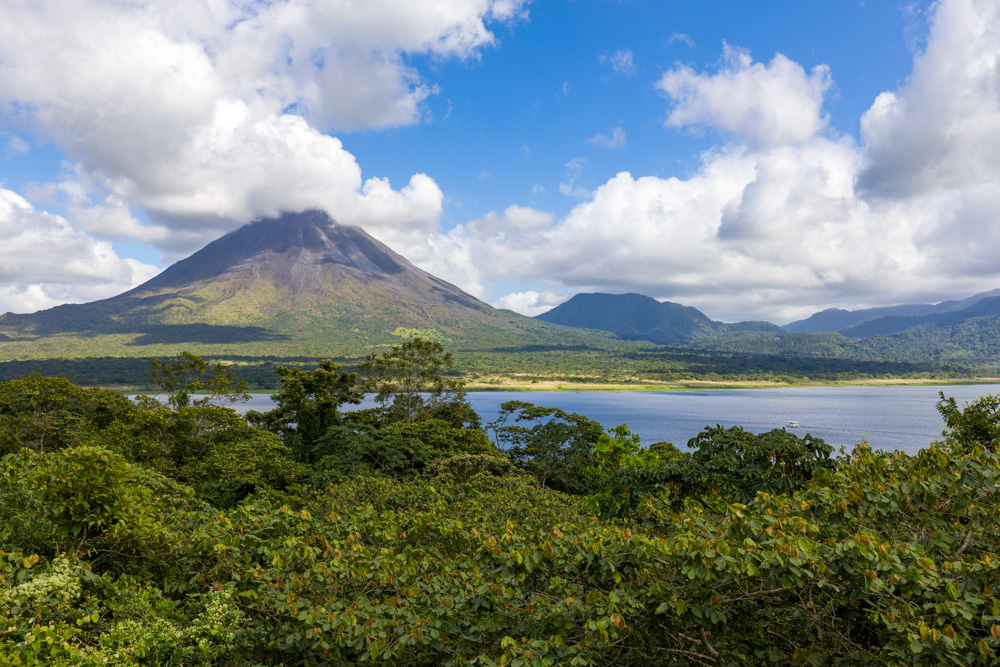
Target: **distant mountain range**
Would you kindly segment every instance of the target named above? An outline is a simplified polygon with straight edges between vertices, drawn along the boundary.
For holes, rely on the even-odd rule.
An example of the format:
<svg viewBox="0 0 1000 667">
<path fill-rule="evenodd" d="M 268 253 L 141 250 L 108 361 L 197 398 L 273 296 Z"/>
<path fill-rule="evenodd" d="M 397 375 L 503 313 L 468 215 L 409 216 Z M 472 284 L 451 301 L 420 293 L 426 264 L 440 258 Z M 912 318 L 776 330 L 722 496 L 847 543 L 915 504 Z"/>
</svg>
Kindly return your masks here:
<svg viewBox="0 0 1000 667">
<path fill-rule="evenodd" d="M 745 322 L 730 324 L 713 321 L 697 309 L 636 294 L 579 294 L 536 318 L 561 325 L 607 331 L 627 340 L 643 340 L 663 344 L 682 344 L 704 349 L 762 355 L 913 362 L 936 362 L 947 361 L 994 364 L 1000 362 L 1000 289 L 957 301 L 948 301 L 938 304 L 913 304 L 853 311 L 830 309 L 782 327 L 767 322 Z"/>
<path fill-rule="evenodd" d="M 1000 297 L 1000 289 L 975 295 L 960 301 L 946 301 L 936 304 L 910 304 L 850 311 L 839 309 L 829 309 L 816 313 L 808 318 L 790 323 L 782 327 L 787 331 L 795 333 L 840 332 L 852 337 L 858 338 L 879 333 L 895 333 L 920 323 L 915 318 L 932 318 L 936 316 L 965 310 L 985 299 Z"/>
<path fill-rule="evenodd" d="M 443 342 L 485 373 L 531 366 L 551 372 L 617 374 L 625 354 L 634 368 L 682 369 L 711 357 L 719 368 L 805 367 L 775 359 L 839 359 L 838 373 L 853 361 L 932 364 L 950 362 L 996 364 L 1000 358 L 1000 290 L 957 301 L 854 311 L 827 310 L 783 328 L 767 322 L 716 323 L 695 308 L 635 294 L 579 294 L 536 319 L 493 308 L 451 284 L 420 269 L 357 227 L 338 225 L 323 212 L 312 211 L 256 221 L 227 234 L 138 287 L 111 298 L 84 304 L 65 305 L 30 314 L 0 315 L 0 362 L 45 359 L 131 358 L 173 355 L 184 350 L 218 358 L 257 360 L 334 358 L 353 359 L 415 335 Z"/>
</svg>

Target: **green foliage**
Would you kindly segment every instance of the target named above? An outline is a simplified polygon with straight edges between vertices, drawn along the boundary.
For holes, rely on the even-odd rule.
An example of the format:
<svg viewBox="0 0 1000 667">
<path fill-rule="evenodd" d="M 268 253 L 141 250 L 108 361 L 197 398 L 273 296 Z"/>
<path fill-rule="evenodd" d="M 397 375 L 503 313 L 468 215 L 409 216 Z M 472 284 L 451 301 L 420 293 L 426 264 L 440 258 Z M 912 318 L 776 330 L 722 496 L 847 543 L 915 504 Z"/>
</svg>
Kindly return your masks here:
<svg viewBox="0 0 1000 667">
<path fill-rule="evenodd" d="M 607 485 L 606 497 L 613 500 L 602 503 L 602 512 L 614 514 L 629 514 L 646 494 L 665 494 L 678 504 L 689 498 L 722 511 L 733 503 L 750 503 L 759 493 L 776 494 L 789 494 L 801 488 L 821 472 L 835 469 L 837 464 L 830 456 L 833 448 L 820 439 L 807 435 L 801 438 L 783 429 L 776 429 L 760 434 L 751 433 L 738 426 L 727 428 L 719 426 L 706 428 L 688 443 L 689 453 L 660 457 L 651 451 L 641 465 L 622 467 L 613 474 Z"/>
<path fill-rule="evenodd" d="M 939 392 L 940 400 L 936 406 L 946 425 L 943 435 L 947 441 L 969 450 L 979 445 L 989 451 L 996 451 L 1000 445 L 1000 396 L 983 396 L 960 410 L 953 396 L 946 398 L 943 392 Z"/>
<path fill-rule="evenodd" d="M 593 447 L 605 434 L 600 424 L 583 416 L 553 408 L 540 407 L 524 401 L 509 401 L 502 404 L 497 420 L 487 426 L 493 431 L 497 447 L 507 453 L 518 466 L 538 479 L 539 484 L 560 491 L 577 494 L 591 493 L 598 488 L 588 470 L 594 463 Z"/>
<path fill-rule="evenodd" d="M 381 428 L 350 424 L 331 428 L 317 448 L 317 453 L 324 455 L 321 464 L 323 468 L 345 474 L 373 473 L 398 478 L 415 476 L 428 466 L 441 459 L 464 454 L 497 456 L 496 451 L 482 430 L 455 426 L 441 420 L 428 420 L 415 423 L 393 422 Z"/>
<path fill-rule="evenodd" d="M 340 424 L 341 416 L 338 409 L 346 403 L 359 404 L 364 396 L 357 382 L 357 374 L 340 371 L 340 366 L 329 360 L 322 360 L 313 371 L 280 366 L 276 369 L 281 385 L 279 392 L 270 396 L 277 406 L 266 414 L 253 413 L 249 415 L 250 420 L 281 434 L 292 450 L 296 460 L 306 463 L 314 462 L 318 458 L 315 453 L 316 445 L 332 426 Z"/>
<path fill-rule="evenodd" d="M 190 595 L 183 605 L 169 598 L 160 590 L 129 575 L 96 577 L 87 563 L 75 557 L 59 556 L 47 562 L 34 557 L 9 559 L 0 569 L 11 581 L 6 588 L 0 579 L 0 665 L 176 665 L 234 664 L 235 640 L 243 616 L 234 597 L 232 587 L 215 587 L 204 593 Z"/>
<path fill-rule="evenodd" d="M 650 444 L 648 448 L 660 461 L 666 461 L 681 458 L 686 454 L 680 450 L 672 443 L 665 441 Z"/>
<path fill-rule="evenodd" d="M 651 449 L 643 448 L 638 435 L 630 432 L 626 425 L 622 424 L 601 435 L 593 446 L 593 454 L 594 465 L 587 468 L 586 472 L 591 478 L 597 491 L 590 495 L 588 502 L 598 513 L 607 515 L 620 513 L 625 499 L 624 494 L 614 493 L 614 486 L 609 484 L 610 478 L 624 470 L 650 470 L 656 468 L 662 461 L 659 455 Z"/>
<path fill-rule="evenodd" d="M 369 354 L 357 368 L 364 378 L 364 389 L 375 393 L 375 402 L 386 407 L 391 419 L 411 423 L 427 417 L 428 411 L 436 418 L 453 416 L 459 421 L 448 419 L 459 426 L 471 418 L 474 426 L 478 426 L 478 418 L 465 402 L 465 396 L 461 389 L 464 383 L 458 379 L 446 377 L 444 373 L 453 367 L 452 354 L 445 351 L 439 342 L 425 340 L 418 337 L 399 345 L 395 345 L 383 354 Z"/>
<path fill-rule="evenodd" d="M 102 422 L 84 394 L 65 387 L 53 404 L 75 397 L 60 447 L 22 448 L 0 459 L 0 665 L 431 665 L 992 665 L 1000 648 L 1000 452 L 993 451 L 996 398 L 959 409 L 945 400 L 946 439 L 914 455 L 870 451 L 864 444 L 834 460 L 823 441 L 778 431 L 756 435 L 739 429 L 707 428 L 684 454 L 660 442 L 646 451 L 624 425 L 608 432 L 584 417 L 524 403 L 504 404 L 504 420 L 492 426 L 498 441 L 535 452 L 512 463 L 480 431 L 440 421 L 385 421 L 373 412 L 336 420 L 314 444 L 319 466 L 298 465 L 275 434 L 249 424 L 232 410 L 214 407 L 119 406 Z M 547 484 L 589 485 L 591 497 L 559 493 L 522 472 L 537 460 Z M 626 506 L 628 517 L 605 521 L 590 510 L 602 493 L 601 507 Z"/>
<path fill-rule="evenodd" d="M 62 378 L 44 377 L 35 375 L 0 383 L 0 455 L 16 452 L 24 447 L 43 452 L 81 443 L 117 423 L 128 419 L 135 407 L 120 393 L 104 389 L 84 389 Z"/>
<path fill-rule="evenodd" d="M 135 506 L 143 500 L 141 490 L 129 483 L 128 466 L 123 458 L 101 447 L 82 445 L 63 449 L 44 459 L 31 472 L 29 482 L 37 491 L 45 512 L 56 527 L 56 533 L 65 545 L 80 549 L 91 540 L 98 539 L 117 524 L 128 519 Z"/>
<path fill-rule="evenodd" d="M 219 506 L 231 506 L 261 486 L 283 487 L 302 475 L 302 470 L 289 456 L 289 450 L 279 436 L 262 427 L 251 425 L 233 409 L 208 405 L 200 405 L 175 409 L 153 406 L 138 410 L 130 421 L 109 429 L 105 436 L 107 445 L 125 456 L 128 460 L 140 463 L 194 488 L 201 497 Z"/>
<path fill-rule="evenodd" d="M 593 456 L 594 460 L 593 473 L 599 476 L 606 476 L 613 473 L 622 468 L 652 468 L 661 460 L 655 451 L 642 447 L 639 436 L 630 432 L 626 425 L 622 424 L 601 435 L 593 446 Z"/>
<path fill-rule="evenodd" d="M 150 378 L 157 387 L 170 395 L 167 400 L 171 406 L 178 409 L 191 406 L 217 404 L 221 402 L 235 402 L 249 400 L 249 395 L 246 391 L 247 383 L 238 378 L 232 368 L 220 362 L 211 365 L 204 359 L 184 350 L 172 360 L 162 362 L 155 358 L 150 360 Z M 192 401 L 192 393 L 206 389 L 210 395 Z"/>
<path fill-rule="evenodd" d="M 502 477 L 519 474 L 518 470 L 508 458 L 493 455 L 481 454 L 459 454 L 431 462 L 426 468 L 427 472 L 435 476 L 449 475 L 458 480 L 469 480 L 479 475 Z"/>
<path fill-rule="evenodd" d="M 776 429 L 760 434 L 753 434 L 737 426 L 726 429 L 718 425 L 713 428 L 707 428 L 689 442 L 688 447 L 694 450 L 684 461 L 691 466 L 693 477 L 700 479 L 701 492 L 710 491 L 716 493 L 728 504 L 735 502 L 748 502 L 761 492 L 772 494 L 787 494 L 799 489 L 820 471 L 834 468 L 836 463 L 830 458 L 833 448 L 822 440 L 808 435 L 800 437 L 783 429 Z"/>
</svg>

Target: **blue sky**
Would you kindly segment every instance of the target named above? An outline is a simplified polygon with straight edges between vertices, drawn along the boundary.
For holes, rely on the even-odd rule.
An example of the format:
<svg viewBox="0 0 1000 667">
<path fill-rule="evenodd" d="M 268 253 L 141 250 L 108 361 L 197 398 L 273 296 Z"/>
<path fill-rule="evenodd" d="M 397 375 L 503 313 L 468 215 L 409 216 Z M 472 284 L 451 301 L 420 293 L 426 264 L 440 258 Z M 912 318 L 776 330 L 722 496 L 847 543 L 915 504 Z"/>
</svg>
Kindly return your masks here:
<svg viewBox="0 0 1000 667">
<path fill-rule="evenodd" d="M 579 183 L 592 189 L 624 169 L 637 175 L 682 176 L 698 167 L 698 154 L 720 140 L 717 134 L 664 129 L 667 99 L 653 88 L 656 80 L 677 62 L 708 70 L 720 62 L 724 42 L 748 49 L 756 59 L 770 60 L 778 51 L 808 68 L 827 63 L 836 74 L 836 91 L 826 103 L 833 128 L 857 136 L 860 117 L 879 93 L 896 87 L 911 71 L 913 56 L 908 42 L 926 31 L 923 13 L 891 2 L 665 2 L 661 0 L 583 1 L 529 4 L 530 19 L 495 28 L 500 44 L 471 61 L 443 63 L 436 67 L 425 58 L 418 65 L 442 91 L 429 101 L 427 122 L 397 130 L 341 135 L 347 148 L 362 158 L 364 170 L 402 182 L 417 170 L 431 174 L 454 203 L 446 213 L 445 225 L 460 223 L 514 203 L 537 206 L 564 215 L 576 201 L 558 192 L 569 161 L 582 156 L 588 161 Z M 625 131 L 625 146 L 611 150 L 585 142 L 598 134 L 609 135 L 616 126 Z M 615 53 L 629 53 L 634 67 L 617 73 L 611 60 Z M 532 194 L 536 185 L 546 190 Z"/>
<path fill-rule="evenodd" d="M 995 258 L 1000 181 L 1000 10 L 989 0 L 922 2 L 772 2 L 625 0 L 369 0 L 289 0 L 270 2 L 42 0 L 0 6 L 0 311 L 20 312 L 118 294 L 242 223 L 282 211 L 321 207 L 342 223 L 360 225 L 420 266 L 496 305 L 535 315 L 581 291 L 633 291 L 702 308 L 713 319 L 790 321 L 827 307 L 860 307 L 968 296 L 1000 285 Z"/>
</svg>

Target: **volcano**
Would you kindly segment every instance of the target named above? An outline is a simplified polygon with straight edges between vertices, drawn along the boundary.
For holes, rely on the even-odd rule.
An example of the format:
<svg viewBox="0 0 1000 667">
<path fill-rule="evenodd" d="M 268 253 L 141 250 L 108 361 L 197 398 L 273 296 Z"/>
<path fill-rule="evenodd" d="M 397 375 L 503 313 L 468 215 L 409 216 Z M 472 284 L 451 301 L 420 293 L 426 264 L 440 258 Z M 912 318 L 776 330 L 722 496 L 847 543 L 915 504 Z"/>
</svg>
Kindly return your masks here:
<svg viewBox="0 0 1000 667">
<path fill-rule="evenodd" d="M 173 265 L 149 281 L 113 299 L 146 298 L 167 293 L 190 297 L 195 310 L 207 313 L 228 306 L 258 308 L 261 314 L 271 315 L 281 310 L 297 312 L 327 296 L 360 289 L 405 309 L 443 304 L 476 312 L 491 308 L 456 287 L 418 268 L 358 227 L 337 225 L 323 211 L 310 211 L 250 223 L 218 239 L 188 258 Z M 282 296 L 278 299 L 261 299 L 261 283 Z M 212 298 L 201 302 L 205 286 L 211 285 Z"/>
<path fill-rule="evenodd" d="M 0 317 L 0 356 L 17 359 L 15 348 L 30 346 L 31 356 L 44 347 L 52 353 L 68 345 L 71 356 L 102 354 L 136 356 L 136 347 L 218 345 L 231 350 L 234 344 L 257 355 L 279 349 L 282 355 L 356 354 L 379 343 L 398 342 L 400 336 L 417 335 L 448 341 L 495 330 L 517 335 L 538 330 L 532 320 L 506 311 L 498 311 L 451 284 L 420 269 L 358 227 L 337 224 L 323 211 L 306 211 L 253 222 L 223 236 L 140 286 L 112 298 L 83 304 L 64 305 L 31 314 L 7 314 Z"/>
</svg>

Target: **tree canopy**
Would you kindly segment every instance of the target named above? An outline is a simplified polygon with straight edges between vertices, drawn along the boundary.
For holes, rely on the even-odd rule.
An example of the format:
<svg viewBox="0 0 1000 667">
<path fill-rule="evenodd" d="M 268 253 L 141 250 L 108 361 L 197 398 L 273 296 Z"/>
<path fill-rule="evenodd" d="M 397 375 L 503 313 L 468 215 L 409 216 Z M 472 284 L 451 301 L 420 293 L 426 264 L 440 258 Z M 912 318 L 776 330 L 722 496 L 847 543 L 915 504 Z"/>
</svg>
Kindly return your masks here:
<svg viewBox="0 0 1000 667">
<path fill-rule="evenodd" d="M 471 422 L 478 427 L 478 417 L 466 403 L 462 380 L 445 375 L 453 366 L 452 354 L 445 351 L 440 343 L 416 337 L 379 354 L 369 354 L 358 368 L 364 382 L 364 390 L 375 393 L 375 402 L 387 409 L 392 419 L 413 423 L 430 413 L 437 418 L 444 418 L 457 423 Z"/>
<path fill-rule="evenodd" d="M 997 399 L 989 396 L 961 408 L 944 398 L 944 438 L 914 455 L 873 450 L 863 444 L 837 457 L 823 441 L 778 430 L 757 435 L 738 428 L 707 427 L 683 450 L 661 444 L 647 449 L 622 425 L 609 430 L 585 417 L 522 402 L 507 403 L 490 432 L 416 413 L 413 421 L 337 409 L 357 397 L 353 376 L 327 363 L 312 371 L 284 372 L 277 413 L 247 419 L 225 406 L 142 403 L 54 378 L 29 377 L 0 387 L 0 665 L 510 665 L 993 665 L 1000 649 L 1000 453 L 993 449 Z M 307 458 L 288 445 L 311 437 Z"/>
</svg>

